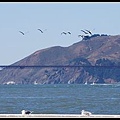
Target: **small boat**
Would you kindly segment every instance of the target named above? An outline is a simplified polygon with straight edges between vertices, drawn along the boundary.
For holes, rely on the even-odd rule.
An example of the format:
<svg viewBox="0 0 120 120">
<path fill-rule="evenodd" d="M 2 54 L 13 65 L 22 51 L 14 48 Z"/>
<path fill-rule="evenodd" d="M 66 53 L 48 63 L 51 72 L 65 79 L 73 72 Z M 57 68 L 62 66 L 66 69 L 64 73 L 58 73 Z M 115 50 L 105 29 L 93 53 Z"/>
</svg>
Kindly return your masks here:
<svg viewBox="0 0 120 120">
<path fill-rule="evenodd" d="M 34 83 L 34 85 L 37 85 L 38 84 L 35 80 Z"/>
<path fill-rule="evenodd" d="M 16 83 L 13 81 L 9 81 L 5 83 L 2 83 L 7 85 L 11 84 L 12 85 Z"/>
<path fill-rule="evenodd" d="M 87 80 L 84 84 L 86 85 L 87 84 Z"/>
<path fill-rule="evenodd" d="M 89 85 L 95 85 L 95 82 L 94 82 Z"/>
</svg>

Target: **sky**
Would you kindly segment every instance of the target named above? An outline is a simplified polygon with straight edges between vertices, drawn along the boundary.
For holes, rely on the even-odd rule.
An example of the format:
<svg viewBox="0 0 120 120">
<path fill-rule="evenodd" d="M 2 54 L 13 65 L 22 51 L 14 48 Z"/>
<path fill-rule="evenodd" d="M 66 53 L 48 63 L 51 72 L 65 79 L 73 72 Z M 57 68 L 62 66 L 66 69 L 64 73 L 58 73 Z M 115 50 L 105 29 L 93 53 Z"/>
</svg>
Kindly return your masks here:
<svg viewBox="0 0 120 120">
<path fill-rule="evenodd" d="M 93 34 L 98 34 L 119 35 L 120 33 L 120 3 L 118 2 L 1 2 L 0 5 L 0 61 L 0 65 L 9 65 L 19 61 L 30 55 L 38 50 L 40 50 L 55 46 L 67 47 L 71 45 L 80 41 L 81 41 L 81 37 L 78 37 L 79 34 L 83 34 L 82 30 L 86 29 L 90 30 Z M 62 34 L 61 36 L 62 31 L 66 32 L 70 31 L 72 35 L 66 34 L 67 35 Z M 23 35 L 18 31 L 21 31 L 25 33 L 25 35 Z M 38 29 L 44 30 L 42 34 Z"/>
</svg>

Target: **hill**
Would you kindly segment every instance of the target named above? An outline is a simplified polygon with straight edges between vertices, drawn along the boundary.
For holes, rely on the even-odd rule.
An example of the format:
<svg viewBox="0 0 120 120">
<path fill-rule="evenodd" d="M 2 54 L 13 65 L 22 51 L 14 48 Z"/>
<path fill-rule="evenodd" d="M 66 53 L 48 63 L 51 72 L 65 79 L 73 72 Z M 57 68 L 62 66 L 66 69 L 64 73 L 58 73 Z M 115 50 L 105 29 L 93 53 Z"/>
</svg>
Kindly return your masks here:
<svg viewBox="0 0 120 120">
<path fill-rule="evenodd" d="M 120 77 L 119 72 L 120 68 L 117 66 L 120 66 L 120 35 L 113 35 L 115 36 L 107 35 L 100 35 L 102 36 L 97 35 L 99 36 L 90 37 L 88 38 L 73 44 L 67 47 L 57 46 L 47 48 L 36 51 L 30 55 L 19 61 L 9 66 L 32 66 L 30 67 L 4 67 L 0 72 L 0 84 L 34 84 L 34 83 L 41 84 L 75 84 L 73 83 L 80 84 L 87 82 L 90 83 L 94 82 L 99 83 L 113 83 L 120 82 Z M 44 66 L 42 67 L 33 67 L 35 66 Z"/>
</svg>

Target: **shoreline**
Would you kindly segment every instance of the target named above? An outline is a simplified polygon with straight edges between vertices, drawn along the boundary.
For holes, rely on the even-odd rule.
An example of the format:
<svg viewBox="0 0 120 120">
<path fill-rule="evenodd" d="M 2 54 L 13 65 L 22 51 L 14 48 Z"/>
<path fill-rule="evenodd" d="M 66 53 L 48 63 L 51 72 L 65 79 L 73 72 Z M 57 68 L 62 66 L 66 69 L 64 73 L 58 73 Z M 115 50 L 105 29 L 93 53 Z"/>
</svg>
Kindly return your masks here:
<svg viewBox="0 0 120 120">
<path fill-rule="evenodd" d="M 18 114 L 0 114 L 0 118 L 120 118 L 120 115 L 108 115 L 104 114 L 106 115 L 102 114 L 92 114 L 88 116 L 88 115 L 74 114 L 28 114 L 30 115 L 24 114 L 26 115 Z"/>
</svg>

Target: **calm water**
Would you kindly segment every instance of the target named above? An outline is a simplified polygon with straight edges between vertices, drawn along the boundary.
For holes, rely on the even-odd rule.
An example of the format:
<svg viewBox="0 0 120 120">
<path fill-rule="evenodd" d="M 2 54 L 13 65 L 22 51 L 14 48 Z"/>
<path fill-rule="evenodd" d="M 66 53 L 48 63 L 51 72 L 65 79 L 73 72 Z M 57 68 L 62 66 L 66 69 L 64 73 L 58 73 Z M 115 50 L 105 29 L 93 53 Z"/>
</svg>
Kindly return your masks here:
<svg viewBox="0 0 120 120">
<path fill-rule="evenodd" d="M 82 109 L 92 112 L 94 114 L 120 114 L 120 85 L 115 84 L 111 85 L 89 85 L 69 84 L 56 84 L 52 85 L 0 85 L 0 114 L 21 114 L 21 110 L 26 109 L 24 110 L 29 110 L 34 111 L 33 113 L 37 114 L 41 113 L 52 114 L 78 114 L 80 113 Z"/>
</svg>

